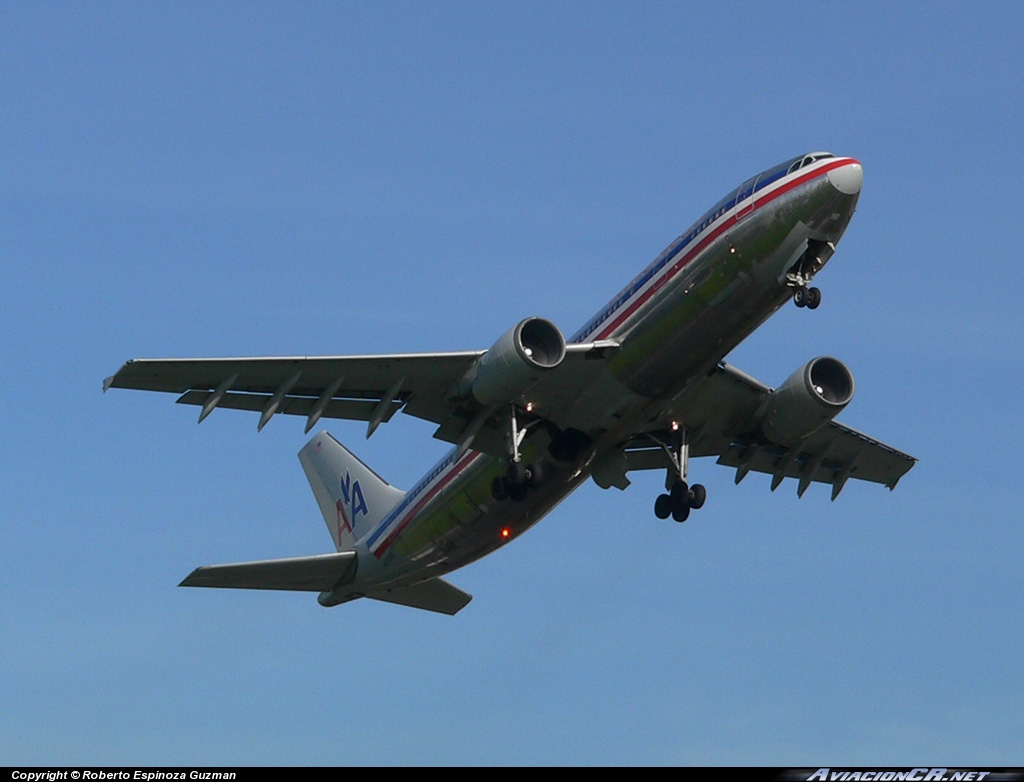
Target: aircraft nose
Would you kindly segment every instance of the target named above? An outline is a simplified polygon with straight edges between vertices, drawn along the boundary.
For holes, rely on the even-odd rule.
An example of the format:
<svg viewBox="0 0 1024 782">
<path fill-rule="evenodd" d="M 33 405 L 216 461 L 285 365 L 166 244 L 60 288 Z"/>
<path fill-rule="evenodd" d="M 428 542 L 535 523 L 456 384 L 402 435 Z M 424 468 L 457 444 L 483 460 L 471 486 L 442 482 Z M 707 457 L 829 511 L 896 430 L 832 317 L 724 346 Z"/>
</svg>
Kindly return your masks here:
<svg viewBox="0 0 1024 782">
<path fill-rule="evenodd" d="M 841 193 L 848 195 L 854 195 L 860 192 L 862 185 L 863 177 L 861 164 L 854 160 L 837 168 L 830 170 L 827 175 L 829 182 Z"/>
</svg>

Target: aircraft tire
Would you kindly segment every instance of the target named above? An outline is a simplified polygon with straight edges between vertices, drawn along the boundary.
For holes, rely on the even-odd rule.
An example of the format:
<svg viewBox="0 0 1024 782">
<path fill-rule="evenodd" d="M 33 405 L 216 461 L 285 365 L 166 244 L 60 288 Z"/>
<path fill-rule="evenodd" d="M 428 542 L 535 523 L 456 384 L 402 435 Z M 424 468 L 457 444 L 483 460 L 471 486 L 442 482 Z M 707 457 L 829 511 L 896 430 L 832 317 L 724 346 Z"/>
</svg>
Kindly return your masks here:
<svg viewBox="0 0 1024 782">
<path fill-rule="evenodd" d="M 500 502 L 508 498 L 509 493 L 508 489 L 509 489 L 506 479 L 504 477 L 498 476 L 493 479 L 491 485 L 491 490 L 492 498 Z"/>
<path fill-rule="evenodd" d="M 688 518 L 690 513 L 690 506 L 687 504 L 683 504 L 673 509 L 671 514 L 674 521 L 681 523 L 685 522 Z"/>
<path fill-rule="evenodd" d="M 797 287 L 793 294 L 793 300 L 796 307 L 801 308 L 807 306 L 807 289 L 804 287 Z"/>
<path fill-rule="evenodd" d="M 696 510 L 700 509 L 705 504 L 707 493 L 705 487 L 700 484 L 694 484 L 691 488 L 689 494 L 689 505 L 691 509 Z"/>
<path fill-rule="evenodd" d="M 806 304 L 807 308 L 813 310 L 817 308 L 821 302 L 822 296 L 820 289 L 814 287 L 807 290 L 807 300 Z"/>
<path fill-rule="evenodd" d="M 676 480 L 673 484 L 669 492 L 673 508 L 687 503 L 689 490 L 686 482 L 682 480 Z"/>
<path fill-rule="evenodd" d="M 526 465 L 520 462 L 511 462 L 508 467 L 507 478 L 510 487 L 517 487 L 524 486 L 529 476 Z"/>
<path fill-rule="evenodd" d="M 658 496 L 655 502 L 654 511 L 657 518 L 662 519 L 667 519 L 672 513 L 672 502 L 671 497 L 667 494 L 663 494 Z"/>
<path fill-rule="evenodd" d="M 532 488 L 538 488 L 543 484 L 545 477 L 545 470 L 540 462 L 536 462 L 531 464 L 528 469 L 529 477 L 527 481 L 527 485 Z"/>
<path fill-rule="evenodd" d="M 509 497 L 515 502 L 521 502 L 526 498 L 528 490 L 525 485 L 514 485 L 509 487 Z"/>
</svg>

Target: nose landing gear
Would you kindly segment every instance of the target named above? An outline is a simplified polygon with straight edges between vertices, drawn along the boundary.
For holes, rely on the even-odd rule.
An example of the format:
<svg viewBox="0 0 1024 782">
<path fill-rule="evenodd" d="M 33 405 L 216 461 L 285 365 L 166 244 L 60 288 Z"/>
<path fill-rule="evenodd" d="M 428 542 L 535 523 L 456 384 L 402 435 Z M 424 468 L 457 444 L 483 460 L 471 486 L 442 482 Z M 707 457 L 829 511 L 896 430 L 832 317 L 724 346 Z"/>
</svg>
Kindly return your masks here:
<svg viewBox="0 0 1024 782">
<path fill-rule="evenodd" d="M 807 248 L 798 260 L 786 275 L 786 284 L 793 292 L 793 302 L 799 308 L 815 309 L 820 305 L 822 296 L 819 288 L 807 287 L 815 275 L 824 265 L 834 252 L 836 246 L 831 242 L 816 240 L 809 240 Z"/>
<path fill-rule="evenodd" d="M 820 289 L 813 287 L 808 288 L 804 284 L 795 288 L 793 292 L 793 300 L 795 305 L 799 308 L 806 307 L 813 310 L 817 308 L 821 302 L 821 294 Z"/>
</svg>

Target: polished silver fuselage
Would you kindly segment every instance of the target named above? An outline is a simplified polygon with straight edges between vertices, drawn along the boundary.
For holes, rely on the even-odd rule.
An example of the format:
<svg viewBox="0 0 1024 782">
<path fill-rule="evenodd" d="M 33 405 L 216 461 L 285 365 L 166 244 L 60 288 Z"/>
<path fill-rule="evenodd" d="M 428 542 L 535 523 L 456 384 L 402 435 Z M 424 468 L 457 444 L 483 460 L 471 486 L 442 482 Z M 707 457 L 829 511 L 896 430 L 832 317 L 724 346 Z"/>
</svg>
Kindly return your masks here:
<svg viewBox="0 0 1024 782">
<path fill-rule="evenodd" d="M 606 361 L 602 376 L 565 409 L 551 412 L 552 419 L 586 433 L 595 445 L 576 464 L 561 468 L 522 502 L 496 501 L 490 491 L 491 481 L 506 470 L 507 460 L 475 451 L 450 453 L 433 471 L 448 472 L 445 484 L 404 519 L 391 519 L 357 543 L 360 567 L 351 589 L 354 594 L 369 586 L 410 584 L 443 574 L 488 554 L 530 528 L 588 477 L 595 459 L 630 435 L 654 426 L 670 400 L 684 392 L 688 384 L 701 377 L 793 296 L 788 274 L 812 248 L 818 254 L 815 272 L 826 263 L 854 213 L 860 190 L 860 165 L 851 158 L 805 156 L 765 171 L 724 197 L 568 341 L 614 340 L 620 346 Z M 544 457 L 550 438 L 542 426 L 529 433 L 523 445 L 525 460 Z"/>
</svg>

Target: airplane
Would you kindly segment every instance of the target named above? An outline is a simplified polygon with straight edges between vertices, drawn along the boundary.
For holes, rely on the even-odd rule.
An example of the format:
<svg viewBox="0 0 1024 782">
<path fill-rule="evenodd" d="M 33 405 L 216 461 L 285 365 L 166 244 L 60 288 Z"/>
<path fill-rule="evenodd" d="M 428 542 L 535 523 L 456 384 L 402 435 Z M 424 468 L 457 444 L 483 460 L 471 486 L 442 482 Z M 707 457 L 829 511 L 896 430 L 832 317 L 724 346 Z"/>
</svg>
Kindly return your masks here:
<svg viewBox="0 0 1024 782">
<path fill-rule="evenodd" d="M 326 431 L 317 433 L 297 454 L 336 548 L 326 554 L 198 567 L 181 586 L 313 591 L 325 608 L 363 597 L 453 615 L 473 598 L 441 577 L 515 540 L 590 477 L 599 487 L 625 489 L 636 470 L 664 470 L 666 491 L 655 498 L 654 515 L 681 523 L 706 503 L 706 488 L 688 482 L 690 457 L 717 457 L 717 463 L 734 469 L 737 484 L 751 471 L 769 474 L 773 491 L 787 478 L 795 479 L 800 497 L 813 482 L 829 484 L 834 501 L 850 477 L 894 488 L 916 459 L 834 420 L 854 395 L 854 377 L 841 361 L 825 355 L 806 362 L 775 390 L 723 361 L 729 352 L 789 300 L 811 311 L 821 304 L 821 290 L 809 285 L 831 258 L 854 213 L 862 186 L 862 165 L 853 158 L 812 151 L 753 176 L 721 199 L 567 340 L 555 324 L 541 317 L 525 317 L 486 350 L 391 355 L 130 360 L 104 382 L 104 391 L 112 387 L 178 393 L 178 403 L 200 406 L 199 423 L 219 407 L 259 412 L 258 431 L 277 413 L 304 416 L 307 435 L 323 417 L 367 421 L 366 438 L 399 411 L 437 424 L 435 437 L 454 446 L 409 492 L 394 488 Z"/>
</svg>

